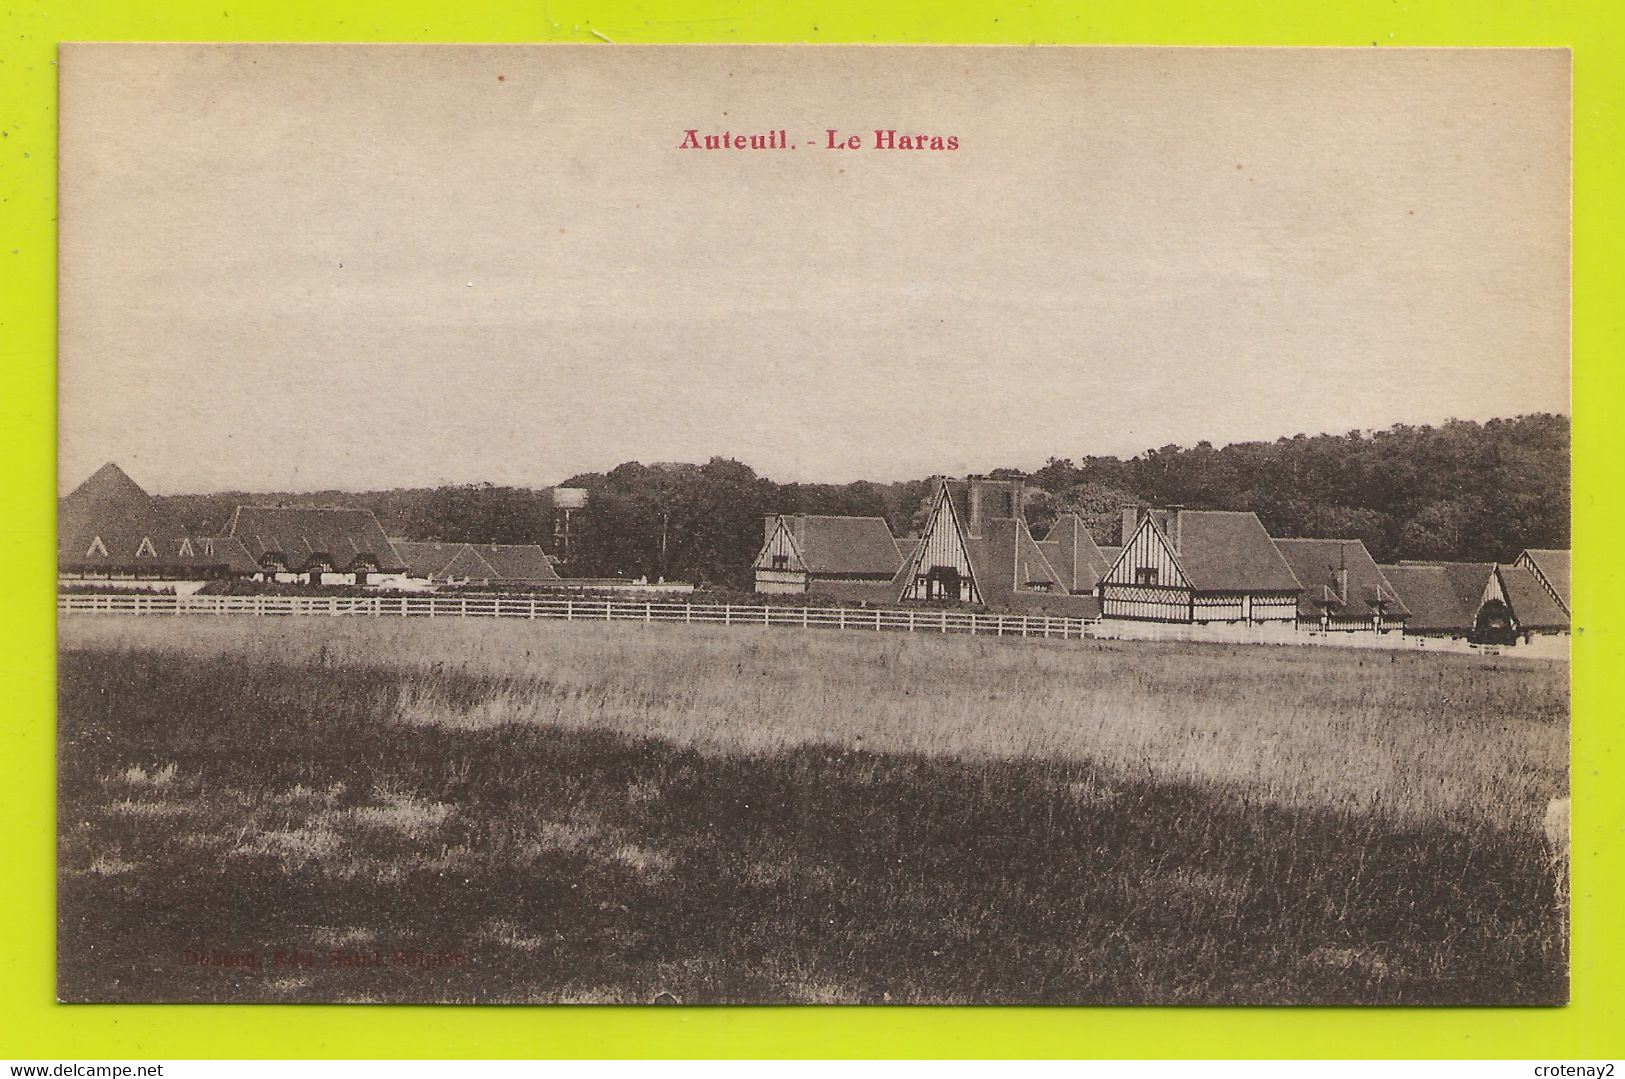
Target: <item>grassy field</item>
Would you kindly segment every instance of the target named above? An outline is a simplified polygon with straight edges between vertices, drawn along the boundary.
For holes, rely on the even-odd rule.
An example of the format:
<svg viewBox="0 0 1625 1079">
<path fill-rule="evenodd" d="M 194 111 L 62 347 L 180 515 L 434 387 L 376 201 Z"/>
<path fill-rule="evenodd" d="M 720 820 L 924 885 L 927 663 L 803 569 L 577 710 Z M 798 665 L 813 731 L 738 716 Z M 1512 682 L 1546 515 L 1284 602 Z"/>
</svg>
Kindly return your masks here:
<svg viewBox="0 0 1625 1079">
<path fill-rule="evenodd" d="M 62 622 L 60 992 L 64 999 L 695 1002 L 1555 1003 L 1566 998 L 1566 891 L 1541 823 L 1550 798 L 1567 792 L 1567 665 L 1522 659 L 1225 645 L 1017 641 L 833 632 L 517 622 L 72 616 Z"/>
</svg>

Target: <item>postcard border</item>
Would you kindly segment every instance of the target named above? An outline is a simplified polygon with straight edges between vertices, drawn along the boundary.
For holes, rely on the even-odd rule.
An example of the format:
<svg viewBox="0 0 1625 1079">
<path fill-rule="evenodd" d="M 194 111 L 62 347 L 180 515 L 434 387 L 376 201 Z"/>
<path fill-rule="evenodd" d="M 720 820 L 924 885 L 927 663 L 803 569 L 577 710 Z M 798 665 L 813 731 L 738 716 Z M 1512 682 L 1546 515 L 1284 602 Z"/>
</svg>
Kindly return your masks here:
<svg viewBox="0 0 1625 1079">
<path fill-rule="evenodd" d="M 0 440 L 6 464 L 0 556 L 14 571 L 0 578 L 0 653 L 13 708 L 0 736 L 0 858 L 9 869 L 12 916 L 0 931 L 0 1010 L 11 1030 L 0 1056 L 51 1058 L 685 1057 L 1392 1057 L 1567 1058 L 1619 1056 L 1625 1027 L 1625 920 L 1617 916 L 1625 881 L 1625 792 L 1620 767 L 1625 730 L 1612 706 L 1625 688 L 1625 651 L 1607 613 L 1625 599 L 1619 565 L 1605 556 L 1604 536 L 1621 534 L 1619 500 L 1606 498 L 1612 463 L 1625 458 L 1625 427 L 1611 415 L 1621 399 L 1625 331 L 1614 314 L 1625 280 L 1625 128 L 1625 8 L 1596 2 L 1495 8 L 1468 0 L 1409 6 L 1374 0 L 1337 5 L 1280 2 L 1230 7 L 1192 0 L 1150 5 L 1131 0 L 1075 5 L 1049 1 L 1026 9 L 914 0 L 879 9 L 857 0 L 764 6 L 729 0 L 444 4 L 415 1 L 229 3 L 182 0 L 142 6 L 96 0 L 14 13 L 15 30 L 0 47 L 0 195 L 0 294 L 10 298 L 1 322 L 10 386 L 0 397 Z M 1574 489 L 1577 604 L 1574 645 L 1574 919 L 1571 1005 L 1554 1009 L 936 1008 L 437 1008 L 427 1024 L 423 1006 L 67 1006 L 54 1004 L 54 783 L 55 228 L 56 50 L 62 40 L 320 41 L 976 43 L 1568 46 L 1574 64 Z"/>
</svg>

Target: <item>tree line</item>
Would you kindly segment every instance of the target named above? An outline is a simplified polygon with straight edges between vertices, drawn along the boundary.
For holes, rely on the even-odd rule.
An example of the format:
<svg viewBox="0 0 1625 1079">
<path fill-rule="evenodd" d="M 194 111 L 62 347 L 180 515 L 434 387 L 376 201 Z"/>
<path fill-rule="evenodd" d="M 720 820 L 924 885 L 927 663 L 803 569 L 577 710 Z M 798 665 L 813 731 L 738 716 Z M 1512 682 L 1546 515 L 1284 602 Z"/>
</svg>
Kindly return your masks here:
<svg viewBox="0 0 1625 1079">
<path fill-rule="evenodd" d="M 1255 511 L 1272 535 L 1362 539 L 1377 559 L 1509 560 L 1526 547 L 1568 547 L 1570 422 L 1565 415 L 1533 414 L 1483 423 L 1463 421 L 1212 446 L 1164 446 L 1127 458 L 1108 456 L 1053 457 L 1028 476 L 1031 493 L 1026 516 L 1039 535 L 1060 512 L 1078 511 L 1099 543 L 1117 544 L 1120 508 L 1130 504 Z M 577 474 L 559 485 L 588 490 L 588 505 L 571 516 L 569 576 L 668 578 L 749 587 L 751 561 L 763 541 L 763 517 L 771 512 L 882 516 L 899 536 L 921 527 L 933 479 L 835 484 L 776 483 L 736 460 L 718 457 L 702 464 L 626 462 L 604 473 Z M 199 534 L 223 533 L 236 504 L 343 505 L 373 509 L 391 536 L 465 542 L 539 543 L 556 553 L 552 491 L 479 484 L 381 491 L 167 496 L 162 500 Z M 1021 475 L 1015 469 L 996 469 L 992 475 Z"/>
</svg>

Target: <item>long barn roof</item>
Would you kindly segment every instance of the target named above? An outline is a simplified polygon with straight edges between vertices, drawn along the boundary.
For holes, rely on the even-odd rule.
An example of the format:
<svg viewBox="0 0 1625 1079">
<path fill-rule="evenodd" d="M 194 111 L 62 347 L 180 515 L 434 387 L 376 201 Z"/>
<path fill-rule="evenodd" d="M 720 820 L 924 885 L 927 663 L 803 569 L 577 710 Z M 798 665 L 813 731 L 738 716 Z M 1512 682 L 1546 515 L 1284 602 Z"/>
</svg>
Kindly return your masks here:
<svg viewBox="0 0 1625 1079">
<path fill-rule="evenodd" d="M 408 567 L 394 548 L 371 510 L 337 507 L 238 506 L 227 532 L 241 540 L 256 562 L 271 554 L 280 557 L 289 572 L 302 572 L 310 568 L 317 556 L 324 556 L 336 571 L 350 571 L 361 558 L 371 558 L 378 572 L 400 572 Z"/>
<path fill-rule="evenodd" d="M 1372 617 L 1380 604 L 1384 618 L 1403 618 L 1408 612 L 1396 589 L 1383 573 L 1360 539 L 1276 539 L 1275 544 L 1304 588 L 1298 600 L 1299 616 L 1305 618 L 1318 618 L 1321 612 L 1328 609 L 1334 618 L 1363 619 Z M 1338 569 L 1347 570 L 1347 594 L 1340 597 Z"/>
<path fill-rule="evenodd" d="M 1297 592 L 1302 586 L 1255 514 L 1249 511 L 1188 510 L 1173 511 L 1151 510 L 1151 524 L 1164 536 L 1192 589 L 1201 592 Z M 1177 530 L 1179 539 L 1175 545 L 1170 533 Z"/>
<path fill-rule="evenodd" d="M 162 571 L 167 573 L 214 572 L 252 574 L 258 568 L 241 543 L 233 538 L 195 537 L 115 464 L 107 463 L 58 503 L 58 565 L 65 572 L 127 572 Z"/>
<path fill-rule="evenodd" d="M 888 579 L 896 572 L 903 557 L 886 521 L 879 517 L 804 515 L 780 515 L 780 521 L 789 531 L 808 572 L 814 575 L 857 575 Z"/>
</svg>

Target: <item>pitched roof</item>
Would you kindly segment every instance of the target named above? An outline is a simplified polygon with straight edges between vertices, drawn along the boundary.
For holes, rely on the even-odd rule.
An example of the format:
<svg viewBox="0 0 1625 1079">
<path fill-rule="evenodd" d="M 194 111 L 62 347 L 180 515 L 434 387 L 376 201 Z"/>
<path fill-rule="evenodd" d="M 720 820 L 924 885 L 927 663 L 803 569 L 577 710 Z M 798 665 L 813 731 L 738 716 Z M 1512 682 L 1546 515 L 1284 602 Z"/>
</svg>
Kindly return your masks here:
<svg viewBox="0 0 1625 1079">
<path fill-rule="evenodd" d="M 1318 618 L 1324 610 L 1334 618 L 1367 619 L 1375 615 L 1380 601 L 1383 617 L 1389 619 L 1403 618 L 1408 613 L 1402 600 L 1360 540 L 1310 539 L 1276 539 L 1275 543 L 1304 590 L 1298 600 L 1299 617 L 1307 619 Z M 1339 568 L 1347 571 L 1347 595 L 1340 595 Z"/>
<path fill-rule="evenodd" d="M 412 576 L 428 579 L 444 578 L 489 579 L 497 576 L 496 570 L 467 543 L 452 543 L 391 539 L 391 543 Z"/>
<path fill-rule="evenodd" d="M 1057 518 L 1039 545 L 1069 593 L 1088 593 L 1093 591 L 1110 568 L 1110 564 L 1094 541 L 1080 517 L 1074 512 L 1066 512 Z"/>
<path fill-rule="evenodd" d="M 900 557 L 906 559 L 916 551 L 922 541 L 916 537 L 896 537 L 894 541 Z"/>
<path fill-rule="evenodd" d="M 1069 594 L 1064 580 L 1050 564 L 1041 546 L 1033 539 L 1024 519 L 1007 517 L 984 518 L 981 536 L 959 535 L 981 604 L 995 609 L 1014 610 L 1029 608 L 1035 596 L 1063 597 Z M 938 485 L 931 517 L 926 524 L 927 537 L 937 528 L 967 528 L 949 481 Z M 898 597 L 911 586 L 918 571 L 919 552 L 924 549 L 924 535 L 907 557 L 903 558 L 891 579 Z M 1075 616 L 1094 617 L 1099 613 L 1085 613 L 1086 604 L 1075 604 L 1067 609 Z"/>
<path fill-rule="evenodd" d="M 902 556 L 885 520 L 879 517 L 828 516 L 815 515 L 781 515 L 780 519 L 789 531 L 809 574 L 858 575 L 889 579 L 898 569 Z"/>
<path fill-rule="evenodd" d="M 64 572 L 254 573 L 258 568 L 240 543 L 230 538 L 194 537 L 115 464 L 106 464 L 58 503 L 58 565 Z"/>
<path fill-rule="evenodd" d="M 1109 569 L 1110 565 L 1115 562 L 1122 550 L 1121 545 L 1097 545 Z"/>
<path fill-rule="evenodd" d="M 1396 565 L 1381 565 L 1380 570 L 1392 585 L 1409 612 L 1405 629 L 1414 632 L 1443 632 L 1468 633 L 1475 627 L 1477 616 L 1496 569 L 1494 563 L 1436 563 L 1402 562 Z"/>
<path fill-rule="evenodd" d="M 1194 591 L 1215 592 L 1297 591 L 1302 587 L 1254 512 L 1198 510 L 1150 511 L 1151 523 L 1166 537 L 1177 531 L 1178 541 L 1170 543 L 1177 562 Z"/>
<path fill-rule="evenodd" d="M 484 544 L 471 546 L 495 570 L 494 579 L 510 581 L 555 581 L 560 579 L 551 561 L 541 547 L 535 544 Z"/>
<path fill-rule="evenodd" d="M 315 555 L 324 556 L 336 571 L 350 571 L 361 558 L 371 558 L 378 572 L 398 572 L 407 569 L 371 510 L 339 507 L 296 507 L 237 506 L 227 532 L 241 540 L 254 560 L 261 561 L 270 553 L 279 557 L 290 572 L 302 572 L 309 568 Z"/>
<path fill-rule="evenodd" d="M 1570 577 L 1571 554 L 1570 550 L 1544 549 L 1529 549 L 1522 552 L 1522 559 L 1526 559 L 1533 564 L 1538 576 L 1543 578 L 1557 595 L 1558 600 L 1566 611 L 1571 610 Z"/>
<path fill-rule="evenodd" d="M 985 518 L 982 536 L 964 539 L 982 604 L 997 609 L 1012 609 L 1022 593 L 1068 594 L 1065 582 L 1053 568 L 1021 518 Z"/>
<path fill-rule="evenodd" d="M 1521 630 L 1562 630 L 1569 628 L 1569 617 L 1554 599 L 1532 570 L 1520 565 L 1500 565 L 1497 569 L 1514 621 Z"/>
</svg>

